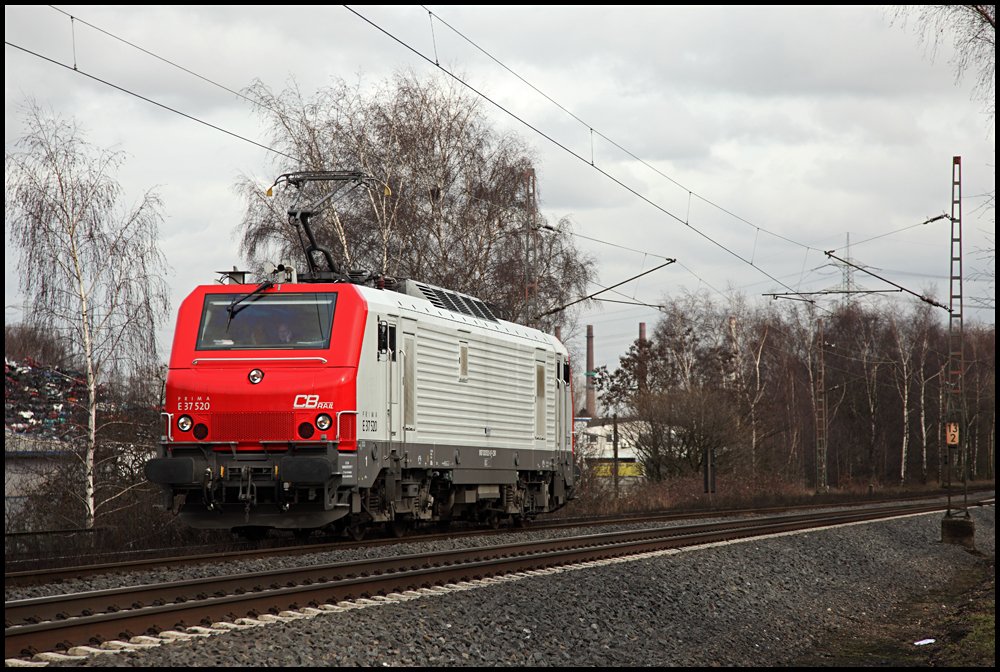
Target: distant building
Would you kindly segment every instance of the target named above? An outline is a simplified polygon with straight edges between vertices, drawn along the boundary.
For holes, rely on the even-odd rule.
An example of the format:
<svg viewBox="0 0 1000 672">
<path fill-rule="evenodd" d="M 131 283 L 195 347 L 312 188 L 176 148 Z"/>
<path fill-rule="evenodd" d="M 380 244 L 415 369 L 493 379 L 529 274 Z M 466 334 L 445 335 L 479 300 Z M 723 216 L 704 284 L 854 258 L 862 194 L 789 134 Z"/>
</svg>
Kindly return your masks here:
<svg viewBox="0 0 1000 672">
<path fill-rule="evenodd" d="M 615 458 L 613 420 L 594 420 L 587 418 L 576 418 L 577 434 L 576 447 L 585 464 L 595 476 L 602 478 L 612 478 L 614 474 Z M 618 423 L 618 477 L 622 483 L 634 482 L 644 476 L 643 468 L 630 437 L 635 435 L 635 421 L 620 421 Z"/>
</svg>

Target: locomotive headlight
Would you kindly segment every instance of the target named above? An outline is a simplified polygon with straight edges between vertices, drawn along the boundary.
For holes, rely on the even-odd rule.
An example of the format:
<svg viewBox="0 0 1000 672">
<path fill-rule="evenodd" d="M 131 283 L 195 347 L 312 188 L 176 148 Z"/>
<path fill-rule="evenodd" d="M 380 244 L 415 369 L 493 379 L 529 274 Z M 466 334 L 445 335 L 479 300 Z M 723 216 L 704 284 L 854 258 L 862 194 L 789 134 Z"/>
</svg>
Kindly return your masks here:
<svg viewBox="0 0 1000 672">
<path fill-rule="evenodd" d="M 253 384 L 257 384 L 261 382 L 264 376 L 264 372 L 259 369 L 254 369 L 249 372 L 248 377 L 249 382 Z"/>
<path fill-rule="evenodd" d="M 193 422 L 190 416 L 184 415 L 177 419 L 177 426 L 180 431 L 187 432 L 192 428 Z"/>
<path fill-rule="evenodd" d="M 319 414 L 316 419 L 316 425 L 319 430 L 323 431 L 327 431 L 332 425 L 332 419 L 329 415 L 325 414 Z"/>
</svg>

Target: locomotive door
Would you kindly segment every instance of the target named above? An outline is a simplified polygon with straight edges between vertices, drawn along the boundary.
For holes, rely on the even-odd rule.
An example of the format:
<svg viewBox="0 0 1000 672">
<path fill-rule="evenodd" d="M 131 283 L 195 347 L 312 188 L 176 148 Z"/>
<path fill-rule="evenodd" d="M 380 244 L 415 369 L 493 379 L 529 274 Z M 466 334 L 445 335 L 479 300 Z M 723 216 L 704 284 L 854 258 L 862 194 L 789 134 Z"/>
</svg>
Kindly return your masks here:
<svg viewBox="0 0 1000 672">
<path fill-rule="evenodd" d="M 416 380 L 415 344 L 416 338 L 416 321 L 398 316 L 388 316 L 386 320 L 386 328 L 390 345 L 385 367 L 387 413 L 389 432 L 389 440 L 394 443 L 405 443 L 407 436 L 407 430 L 415 430 Z"/>
<path fill-rule="evenodd" d="M 404 318 L 402 322 L 402 344 L 400 350 L 399 375 L 397 379 L 401 381 L 401 430 L 400 439 L 405 442 L 407 438 L 407 432 L 415 429 L 417 391 L 416 378 L 416 338 L 417 324 L 415 320 Z"/>
<path fill-rule="evenodd" d="M 568 396 L 568 363 L 557 357 L 555 382 L 556 394 L 556 410 L 555 431 L 556 447 L 560 464 L 567 448 L 568 433 L 566 427 L 566 421 L 569 411 L 567 407 Z"/>
<path fill-rule="evenodd" d="M 386 387 L 387 420 L 389 432 L 388 437 L 390 442 L 402 441 L 401 426 L 401 363 L 399 355 L 399 341 L 397 334 L 398 316 L 388 316 L 386 320 L 388 336 L 388 350 L 385 367 Z"/>
<path fill-rule="evenodd" d="M 549 389 L 551 385 L 547 380 L 547 359 L 545 351 L 538 349 L 535 353 L 534 363 L 535 373 L 535 436 L 534 449 L 543 451 L 546 447 L 548 436 L 548 407 Z"/>
</svg>

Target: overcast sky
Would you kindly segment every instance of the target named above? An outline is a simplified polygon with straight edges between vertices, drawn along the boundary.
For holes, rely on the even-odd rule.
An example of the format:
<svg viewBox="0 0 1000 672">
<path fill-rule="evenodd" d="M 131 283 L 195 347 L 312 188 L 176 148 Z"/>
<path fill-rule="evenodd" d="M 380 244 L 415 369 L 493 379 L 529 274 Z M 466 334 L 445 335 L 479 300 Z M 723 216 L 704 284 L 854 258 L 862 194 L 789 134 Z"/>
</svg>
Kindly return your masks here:
<svg viewBox="0 0 1000 672">
<path fill-rule="evenodd" d="M 552 221 L 569 216 L 580 248 L 598 259 L 599 291 L 673 258 L 678 261 L 601 297 L 652 304 L 687 291 L 706 290 L 719 299 L 734 289 L 754 301 L 771 301 L 770 294 L 821 291 L 842 286 L 845 274 L 822 252 L 829 250 L 905 287 L 948 304 L 949 222 L 920 223 L 951 210 L 952 156 L 962 157 L 966 297 L 993 291 L 971 279 L 994 232 L 992 214 L 980 217 L 985 196 L 995 188 L 995 126 L 971 95 L 971 75 L 957 84 L 948 39 L 932 54 L 911 26 L 893 25 L 883 6 L 751 7 L 360 6 L 356 7 L 5 6 L 5 146 L 8 153 L 23 132 L 21 109 L 27 98 L 78 122 L 94 145 L 124 150 L 129 157 L 119 177 L 131 205 L 154 186 L 166 206 L 160 242 L 171 266 L 172 314 L 194 285 L 214 281 L 217 271 L 240 263 L 234 232 L 243 211 L 232 186 L 239 175 L 255 176 L 265 189 L 275 179 L 274 154 L 235 135 L 267 146 L 265 130 L 247 102 L 234 94 L 258 78 L 278 92 L 294 77 L 306 97 L 338 78 L 378 85 L 398 70 L 459 77 L 481 95 L 498 131 L 517 132 L 538 152 L 537 180 L 541 211 Z M 653 308 L 608 302 L 586 313 L 569 342 L 582 355 L 585 325 L 594 326 L 596 363 L 614 366 L 645 321 L 651 331 L 659 313 Z M 16 252 L 5 243 L 5 323 L 21 319 Z M 866 289 L 894 288 L 858 270 L 853 280 Z M 995 312 L 974 310 L 966 301 L 966 319 L 994 323 Z M 913 300 L 901 293 L 880 295 L 881 303 Z M 169 327 L 160 336 L 165 352 L 171 340 Z"/>
</svg>

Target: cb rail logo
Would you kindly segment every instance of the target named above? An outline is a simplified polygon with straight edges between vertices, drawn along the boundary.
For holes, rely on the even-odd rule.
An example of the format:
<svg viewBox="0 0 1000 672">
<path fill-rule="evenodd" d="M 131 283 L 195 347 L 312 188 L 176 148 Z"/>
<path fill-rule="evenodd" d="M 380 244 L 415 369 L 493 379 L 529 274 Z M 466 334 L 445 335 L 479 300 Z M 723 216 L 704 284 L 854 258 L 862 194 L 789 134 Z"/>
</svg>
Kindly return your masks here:
<svg viewBox="0 0 1000 672">
<path fill-rule="evenodd" d="M 315 394 L 299 394 L 294 397 L 293 409 L 333 409 L 333 403 L 321 401 L 319 395 Z"/>
</svg>

